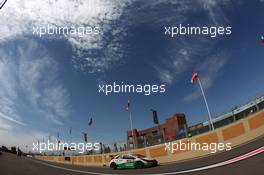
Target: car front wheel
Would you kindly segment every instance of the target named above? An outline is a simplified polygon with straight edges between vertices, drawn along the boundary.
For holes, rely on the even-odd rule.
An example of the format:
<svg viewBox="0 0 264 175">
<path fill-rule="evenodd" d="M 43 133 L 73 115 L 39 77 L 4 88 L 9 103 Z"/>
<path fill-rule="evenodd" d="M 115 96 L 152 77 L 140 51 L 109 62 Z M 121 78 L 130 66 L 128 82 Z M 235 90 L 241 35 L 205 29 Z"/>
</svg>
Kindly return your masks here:
<svg viewBox="0 0 264 175">
<path fill-rule="evenodd" d="M 115 163 L 111 163 L 110 166 L 112 169 L 117 169 L 117 165 Z"/>
<path fill-rule="evenodd" d="M 144 167 L 144 163 L 140 161 L 137 161 L 135 164 L 135 168 L 138 169 L 142 169 Z"/>
</svg>

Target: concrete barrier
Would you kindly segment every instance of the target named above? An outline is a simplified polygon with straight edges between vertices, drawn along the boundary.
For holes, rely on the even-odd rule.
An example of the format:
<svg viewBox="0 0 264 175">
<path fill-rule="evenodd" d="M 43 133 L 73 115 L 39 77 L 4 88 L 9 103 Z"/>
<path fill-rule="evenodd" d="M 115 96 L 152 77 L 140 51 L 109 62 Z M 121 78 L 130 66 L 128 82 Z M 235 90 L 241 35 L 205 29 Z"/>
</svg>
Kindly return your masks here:
<svg viewBox="0 0 264 175">
<path fill-rule="evenodd" d="M 112 157 L 118 154 L 133 153 L 145 155 L 157 159 L 159 163 L 168 163 L 180 161 L 185 161 L 190 159 L 194 159 L 202 157 L 211 155 L 210 151 L 196 151 L 186 150 L 182 151 L 178 150 L 172 153 L 171 151 L 165 149 L 165 144 L 161 144 L 145 148 L 128 151 L 113 153 L 104 154 L 98 155 L 74 156 L 71 157 L 70 161 L 61 156 L 35 156 L 35 158 L 41 160 L 45 161 L 86 166 L 103 166 L 108 165 Z M 236 147 L 242 144 L 246 143 L 259 137 L 264 136 L 264 110 L 254 114 L 253 115 L 235 122 L 229 125 L 217 129 L 213 131 L 202 134 L 197 136 L 176 141 L 175 143 L 179 142 L 188 143 L 186 142 L 207 143 L 231 143 L 231 147 Z"/>
</svg>

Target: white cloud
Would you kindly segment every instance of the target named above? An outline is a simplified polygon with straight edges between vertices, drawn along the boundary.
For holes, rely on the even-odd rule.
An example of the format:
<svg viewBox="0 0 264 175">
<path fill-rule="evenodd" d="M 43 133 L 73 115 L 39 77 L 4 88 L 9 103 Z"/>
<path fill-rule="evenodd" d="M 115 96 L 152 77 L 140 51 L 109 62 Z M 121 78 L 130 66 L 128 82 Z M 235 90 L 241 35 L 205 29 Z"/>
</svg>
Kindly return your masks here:
<svg viewBox="0 0 264 175">
<path fill-rule="evenodd" d="M 162 70 L 159 68 L 157 68 L 155 69 L 159 71 L 159 78 L 162 80 L 164 80 L 162 81 L 168 84 L 171 84 L 173 81 L 173 77 L 168 70 Z"/>
<path fill-rule="evenodd" d="M 77 37 L 73 35 L 68 35 L 62 36 L 70 43 L 75 55 L 71 58 L 75 67 L 82 70 L 90 72 L 102 72 L 111 68 L 119 62 L 120 62 L 124 54 L 123 49 L 122 41 L 126 33 L 122 27 L 117 27 L 113 24 L 120 16 L 124 7 L 131 1 L 129 0 L 88 0 L 80 0 L 76 1 L 72 0 L 58 0 L 54 1 L 48 0 L 13 0 L 7 2 L 4 8 L 1 10 L 0 27 L 0 44 L 5 45 L 13 42 L 14 40 L 23 38 L 23 45 L 12 47 L 8 50 L 0 49 L 0 109 L 1 115 L 0 119 L 1 127 L 0 138 L 5 138 L 0 140 L 5 142 L 11 145 L 20 143 L 33 138 L 37 137 L 35 132 L 29 133 L 16 133 L 17 124 L 26 124 L 27 120 L 21 109 L 38 114 L 27 118 L 37 117 L 43 118 L 61 125 L 71 112 L 70 97 L 68 91 L 60 82 L 58 78 L 57 64 L 48 54 L 46 50 L 35 42 L 29 39 L 33 37 L 33 27 L 53 25 L 51 26 L 76 27 L 91 26 L 100 27 L 100 34 L 81 37 Z M 62 39 L 62 37 L 43 37 L 49 40 Z M 21 103 L 25 103 L 22 108 Z"/>
<path fill-rule="evenodd" d="M 16 45 L 12 48 L 12 52 L 0 49 L 0 90 L 0 117 L 18 124 L 25 124 L 21 120 L 25 118 L 23 110 L 21 114 L 21 107 L 25 111 L 31 111 L 37 115 L 36 117 L 43 117 L 50 121 L 60 124 L 70 115 L 71 111 L 70 100 L 69 95 L 65 87 L 60 82 L 58 77 L 57 64 L 47 53 L 45 49 L 32 40 L 23 41 L 24 46 Z M 22 107 L 23 104 L 27 104 Z"/>
<path fill-rule="evenodd" d="M 158 67 L 159 72 L 161 81 L 171 84 L 178 80 L 185 73 L 196 66 L 202 63 L 210 62 L 210 58 L 206 58 L 207 56 L 212 50 L 219 39 L 219 38 L 212 39 L 201 36 L 195 36 L 189 37 L 185 37 L 175 38 L 175 42 L 171 42 L 171 44 L 167 46 L 167 53 L 166 58 L 160 58 L 164 60 L 164 63 Z M 208 0 L 203 0 L 198 2 L 182 1 L 177 1 L 176 4 L 183 7 L 178 9 L 173 10 L 173 16 L 169 19 L 170 23 L 169 24 L 177 25 L 180 24 L 189 24 L 189 16 L 193 17 L 201 12 L 205 12 L 207 14 L 201 22 L 202 25 L 218 25 L 223 26 L 227 24 L 228 20 L 222 9 L 221 10 L 220 5 L 226 5 L 231 2 L 228 0 L 224 1 Z M 181 20 L 176 19 L 174 16 L 179 16 L 177 15 L 181 16 Z M 170 77 L 170 81 L 167 81 L 167 77 Z M 166 76 L 164 76 L 164 72 L 166 72 Z M 198 21 L 202 19 L 197 18 Z M 156 2 L 155 5 L 159 5 Z M 182 16 L 183 13 L 186 16 Z"/>
<path fill-rule="evenodd" d="M 0 124 L 1 122 L 0 129 L 0 133 L 1 131 L 1 130 L 8 131 L 9 131 L 14 127 L 10 124 L 9 124 L 7 120 L 3 119 L 0 117 Z"/>
<path fill-rule="evenodd" d="M 85 26 L 90 25 L 95 26 L 99 26 L 101 31 L 100 35 L 88 35 L 84 37 L 77 37 L 73 35 L 68 35 L 64 36 L 71 45 L 73 49 L 74 53 L 72 60 L 74 67 L 90 73 L 99 72 L 103 72 L 110 69 L 114 66 L 124 62 L 123 58 L 126 53 L 123 43 L 127 34 L 127 30 L 130 26 L 139 25 L 145 22 L 152 23 L 153 27 L 158 23 L 167 24 L 171 22 L 176 25 L 178 23 L 183 23 L 187 21 L 189 16 L 199 12 L 204 11 L 208 13 L 209 22 L 217 24 L 227 22 L 226 17 L 221 8 L 221 5 L 228 5 L 230 0 L 219 1 L 217 0 L 211 0 L 191 1 L 187 0 L 178 1 L 162 0 L 150 1 L 128 0 L 88 0 L 90 1 L 80 0 L 76 1 L 70 0 L 58 0 L 54 1 L 48 0 L 14 0 L 8 2 L 1 11 L 3 15 L 0 19 L 0 34 L 0 42 L 14 39 L 21 35 L 25 36 L 32 35 L 32 28 L 35 26 L 45 26 L 49 25 L 56 26 Z M 162 5 L 175 7 L 170 9 L 172 14 L 169 18 L 166 13 L 160 13 L 158 8 L 163 7 Z M 165 72 L 161 70 L 161 77 L 173 77 L 173 81 L 177 76 L 179 76 L 169 69 L 167 76 L 162 75 Z M 189 62 L 180 59 L 175 61 L 171 64 L 181 65 L 185 65 Z M 176 72 L 183 72 L 186 66 L 182 66 L 181 71 Z M 166 66 L 160 69 L 167 70 Z M 172 44 L 171 48 L 176 48 Z M 127 10 L 128 5 L 130 5 Z M 117 20 L 122 20 L 117 22 Z"/>
<path fill-rule="evenodd" d="M 20 121 L 22 119 L 16 114 L 15 107 L 15 102 L 17 98 L 16 85 L 17 79 L 15 75 L 16 75 L 16 70 L 14 66 L 11 62 L 11 59 L 2 59 L 5 55 L 4 51 L 0 48 L 0 107 L 1 105 L 0 112 L 0 118 L 17 123 L 15 124 L 25 125 L 24 123 Z M 4 124 L 3 122 L 3 125 L 7 126 L 11 126 L 8 124 Z"/>
<path fill-rule="evenodd" d="M 158 59 L 163 61 L 157 63 L 159 64 L 151 63 L 154 69 L 158 72 L 158 76 L 161 81 L 168 84 L 173 84 L 183 77 L 183 75 L 190 74 L 196 70 L 201 72 L 203 76 L 202 80 L 206 89 L 211 87 L 216 78 L 219 74 L 227 61 L 227 57 L 224 53 L 225 51 L 220 48 L 214 49 L 221 37 L 215 38 L 206 37 L 196 35 L 198 36 L 190 36 L 174 38 L 173 40 L 168 41 L 165 50 L 161 50 L 165 53 Z M 233 7 L 234 3 L 229 0 L 220 1 L 214 0 L 189 1 L 187 0 L 180 1 L 158 0 L 156 1 L 144 1 L 141 6 L 136 9 L 140 17 L 132 18 L 133 24 L 137 25 L 137 23 L 145 23 L 149 25 L 153 28 L 163 26 L 169 25 L 176 26 L 180 24 L 191 24 L 206 26 L 223 26 L 230 25 L 227 17 L 223 9 L 228 10 Z M 195 92 L 185 97 L 186 102 L 199 97 L 199 93 Z M 170 8 L 167 13 L 161 13 L 158 8 L 167 8 L 169 3 L 174 8 Z M 204 16 L 201 18 L 201 13 Z M 174 14 L 170 16 L 169 14 Z"/>
<path fill-rule="evenodd" d="M 210 18 L 212 22 L 216 25 L 220 24 L 224 22 L 227 22 L 228 20 L 226 16 L 222 10 L 221 7 L 223 7 L 223 5 L 230 5 L 228 4 L 232 1 L 228 0 L 220 0 L 222 1 L 214 0 L 201 0 L 201 2 L 200 2 L 205 10 L 207 10 Z"/>
<path fill-rule="evenodd" d="M 227 55 L 226 55 L 223 53 L 216 53 L 215 55 L 211 55 L 206 59 L 207 61 L 197 65 L 198 66 L 194 69 L 199 72 L 199 74 L 203 87 L 205 90 L 211 87 L 213 84 L 222 74 L 221 70 L 226 63 L 227 61 Z M 188 102 L 196 99 L 201 96 L 201 94 L 200 89 L 197 89 L 197 90 L 185 96 L 184 101 L 186 101 Z"/>
<path fill-rule="evenodd" d="M 21 125 L 25 126 L 26 124 L 15 119 L 4 114 L 0 112 L 0 117 L 7 120 L 15 123 Z M 5 124 L 3 125 L 8 126 L 8 128 L 9 130 L 11 125 Z"/>
<path fill-rule="evenodd" d="M 35 145 L 38 141 L 42 141 L 43 139 L 47 140 L 48 136 L 48 134 L 43 132 L 36 131 L 32 131 L 28 130 L 25 132 L 17 132 L 13 130 L 1 130 L 1 127 L 0 130 L 0 138 L 4 138 L 0 140 L 0 146 L 4 145 L 10 149 L 11 146 L 16 146 L 20 148 L 21 150 L 26 152 L 29 151 L 33 152 L 33 142 Z M 0 120 L 1 122 L 1 118 Z"/>
<path fill-rule="evenodd" d="M 77 37 L 74 35 L 68 34 L 63 37 L 71 44 L 75 54 L 73 61 L 75 67 L 90 72 L 101 72 L 111 68 L 115 64 L 122 58 L 123 54 L 122 44 L 120 43 L 125 35 L 125 32 L 122 27 L 117 27 L 113 26 L 113 22 L 119 18 L 122 13 L 122 10 L 131 0 L 114 1 L 110 0 L 88 0 L 90 1 L 80 0 L 76 1 L 72 0 L 58 0 L 54 1 L 48 0 L 13 0 L 7 2 L 5 6 L 1 11 L 0 26 L 1 24 L 0 33 L 1 33 L 0 42 L 14 39 L 19 36 L 30 36 L 33 32 L 33 27 L 48 26 L 48 25 L 60 27 L 69 27 L 73 26 L 78 27 L 91 26 L 100 27 L 100 35 L 85 35 L 85 37 Z M 55 39 L 53 36 L 48 39 Z M 57 37 L 59 40 L 61 37 Z"/>
</svg>

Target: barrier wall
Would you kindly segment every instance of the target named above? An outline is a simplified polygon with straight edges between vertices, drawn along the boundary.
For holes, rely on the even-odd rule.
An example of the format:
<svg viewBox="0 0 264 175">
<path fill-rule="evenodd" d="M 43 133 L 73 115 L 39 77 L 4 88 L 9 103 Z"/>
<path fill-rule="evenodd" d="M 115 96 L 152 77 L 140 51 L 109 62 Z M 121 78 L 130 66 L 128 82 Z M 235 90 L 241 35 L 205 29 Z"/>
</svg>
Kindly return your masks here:
<svg viewBox="0 0 264 175">
<path fill-rule="evenodd" d="M 145 148 L 122 152 L 115 153 L 111 153 L 98 155 L 72 156 L 70 161 L 66 161 L 63 156 L 35 156 L 35 158 L 40 160 L 61 163 L 78 165 L 89 166 L 108 166 L 112 156 L 119 154 L 132 153 L 140 154 L 157 159 L 160 164 L 186 160 L 191 159 L 199 158 L 205 156 L 211 155 L 210 151 L 181 151 L 179 150 L 172 153 L 172 152 L 165 148 L 165 144 L 161 144 Z M 236 147 L 242 144 L 246 143 L 259 137 L 264 136 L 264 110 L 256 113 L 249 117 L 240 120 L 224 127 L 216 129 L 216 130 L 199 135 L 193 137 L 175 141 L 175 143 L 180 142 L 184 142 L 209 143 L 231 143 L 232 148 Z"/>
</svg>

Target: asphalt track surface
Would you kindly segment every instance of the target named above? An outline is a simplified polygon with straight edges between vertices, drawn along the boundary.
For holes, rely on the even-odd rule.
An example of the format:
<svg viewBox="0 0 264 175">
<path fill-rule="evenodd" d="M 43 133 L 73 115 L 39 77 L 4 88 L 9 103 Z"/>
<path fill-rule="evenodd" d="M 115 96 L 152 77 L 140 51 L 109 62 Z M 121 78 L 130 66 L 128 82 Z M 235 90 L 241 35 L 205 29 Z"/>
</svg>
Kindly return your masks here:
<svg viewBox="0 0 264 175">
<path fill-rule="evenodd" d="M 0 174 L 3 175 L 73 175 L 96 174 L 100 175 L 107 174 L 158 174 L 170 173 L 173 174 L 177 172 L 203 167 L 225 161 L 239 156 L 255 150 L 264 146 L 264 137 L 259 139 L 229 151 L 217 154 L 204 158 L 169 164 L 163 165 L 156 167 L 137 170 L 113 170 L 107 167 L 89 167 L 68 165 L 53 163 L 49 163 L 29 158 L 24 157 L 20 158 L 12 154 L 8 153 L 4 153 L 0 158 Z M 181 174 L 194 175 L 264 175 L 264 152 L 256 155 L 229 165 L 188 173 L 183 173 Z"/>
</svg>

